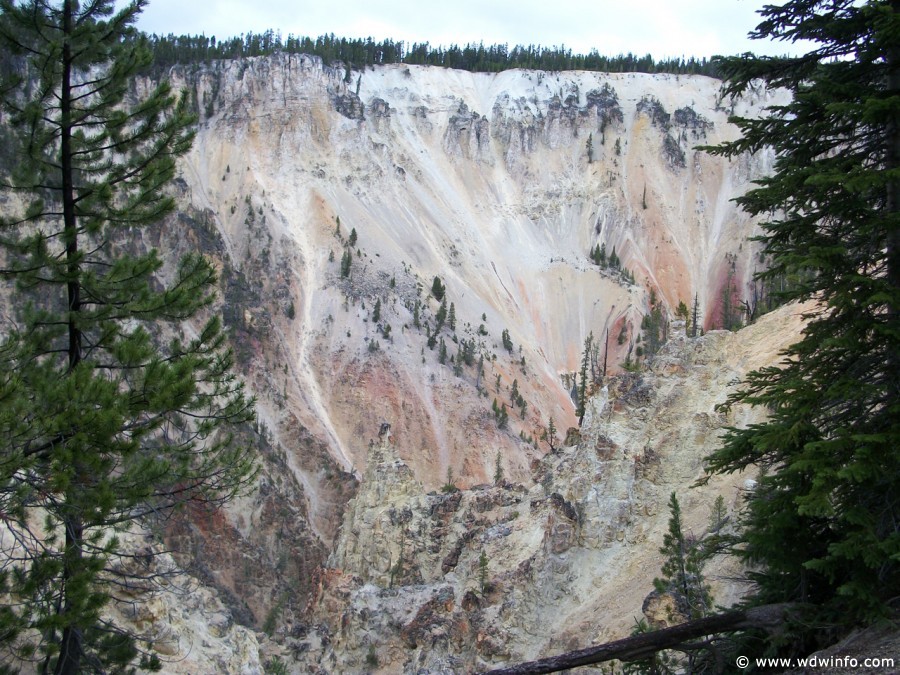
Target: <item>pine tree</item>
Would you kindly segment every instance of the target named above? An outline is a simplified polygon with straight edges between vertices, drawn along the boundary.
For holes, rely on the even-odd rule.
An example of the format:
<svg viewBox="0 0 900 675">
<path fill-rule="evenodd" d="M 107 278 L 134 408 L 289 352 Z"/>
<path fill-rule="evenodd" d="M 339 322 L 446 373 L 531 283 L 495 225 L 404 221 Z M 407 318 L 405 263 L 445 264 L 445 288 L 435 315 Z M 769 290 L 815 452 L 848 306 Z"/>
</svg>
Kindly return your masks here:
<svg viewBox="0 0 900 675">
<path fill-rule="evenodd" d="M 436 325 L 435 332 L 439 332 L 443 326 L 446 320 L 448 312 L 446 301 L 446 296 L 441 301 L 439 308 L 435 316 L 436 321 Z"/>
<path fill-rule="evenodd" d="M 127 565 L 116 533 L 165 514 L 188 500 L 217 503 L 239 492 L 253 474 L 248 449 L 232 445 L 225 426 L 251 420 L 253 407 L 230 371 L 232 363 L 218 317 L 209 320 L 187 338 L 180 337 L 182 323 L 207 310 L 213 299 L 216 273 L 202 255 L 190 254 L 162 278 L 163 261 L 157 252 L 131 254 L 137 229 L 158 221 L 174 207 L 162 189 L 173 178 L 176 158 L 188 150 L 193 137 L 184 99 L 176 99 L 166 83 L 142 94 L 131 87 L 134 74 L 149 64 L 149 51 L 131 27 L 145 2 L 133 2 L 114 15 L 113 0 L 0 2 L 0 41 L 4 52 L 21 58 L 0 85 L 0 94 L 16 157 L 16 167 L 0 169 L 0 185 L 6 201 L 0 223 L 3 275 L 15 319 L 4 319 L 0 349 L 0 514 L 16 545 L 0 549 L 0 646 L 7 657 L 36 661 L 42 673 L 122 672 L 140 656 L 136 639 L 102 613 L 118 588 L 140 586 L 140 566 Z M 158 658 L 145 653 L 139 667 L 158 669 Z"/>
<path fill-rule="evenodd" d="M 441 280 L 438 276 L 434 276 L 433 282 L 431 291 L 436 300 L 440 301 L 443 300 L 446 289 Z"/>
<path fill-rule="evenodd" d="M 664 536 L 660 553 L 666 557 L 661 570 L 663 577 L 654 579 L 654 585 L 657 591 L 672 593 L 686 616 L 693 620 L 707 614 L 712 604 L 711 596 L 703 576 L 702 571 L 705 563 L 702 546 L 684 534 L 680 507 L 676 493 L 672 491 L 669 502 L 670 516 L 668 532 Z"/>
<path fill-rule="evenodd" d="M 690 337 L 696 338 L 697 336 L 700 317 L 699 310 L 699 301 L 698 294 L 695 293 L 690 322 Z"/>
<path fill-rule="evenodd" d="M 512 353 L 514 346 L 508 329 L 503 329 L 501 336 L 501 340 L 504 347 L 508 352 Z"/>
<path fill-rule="evenodd" d="M 743 137 L 711 150 L 729 157 L 771 146 L 778 157 L 773 174 L 737 201 L 747 212 L 767 217 L 761 238 L 770 266 L 759 279 L 791 278 L 797 282 L 785 289 L 783 299 L 816 299 L 801 339 L 787 350 L 782 365 L 750 373 L 742 390 L 729 400 L 765 406 L 772 412 L 768 421 L 728 432 L 723 447 L 708 459 L 708 470 L 721 473 L 759 467 L 764 469 L 743 516 L 743 557 L 759 566 L 754 602 L 801 601 L 817 609 L 795 628 L 796 642 L 815 638 L 823 625 L 847 628 L 888 614 L 890 600 L 900 596 L 900 401 L 897 382 L 900 371 L 900 135 L 900 4 L 899 0 L 835 1 L 793 0 L 781 6 L 767 5 L 754 37 L 811 41 L 814 50 L 801 57 L 763 58 L 749 56 L 724 59 L 718 64 L 727 80 L 726 96 L 760 88 L 787 87 L 793 99 L 759 119 L 736 119 Z"/>
<path fill-rule="evenodd" d="M 557 439 L 556 437 L 557 431 L 553 417 L 551 416 L 549 420 L 548 426 L 546 431 L 547 441 L 551 451 L 552 452 L 556 450 L 556 443 Z"/>
<path fill-rule="evenodd" d="M 588 368 L 593 338 L 592 332 L 585 339 L 583 355 L 580 371 L 579 372 L 580 384 L 578 392 L 576 414 L 579 418 L 579 425 L 581 425 L 585 416 L 588 392 Z"/>
<path fill-rule="evenodd" d="M 505 403 L 503 403 L 499 411 L 497 419 L 498 427 L 501 429 L 506 429 L 508 424 L 508 414 L 507 407 Z"/>
</svg>

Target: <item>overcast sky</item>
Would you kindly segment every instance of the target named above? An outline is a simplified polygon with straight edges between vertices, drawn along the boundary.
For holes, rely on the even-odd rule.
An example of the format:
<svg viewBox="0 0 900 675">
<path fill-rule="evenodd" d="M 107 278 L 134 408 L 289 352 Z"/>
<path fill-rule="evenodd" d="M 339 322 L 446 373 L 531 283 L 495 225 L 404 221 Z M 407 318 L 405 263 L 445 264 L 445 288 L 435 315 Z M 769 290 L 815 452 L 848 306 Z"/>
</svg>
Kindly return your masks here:
<svg viewBox="0 0 900 675">
<path fill-rule="evenodd" d="M 220 38 L 273 29 L 284 35 L 315 36 L 330 33 L 343 37 L 390 38 L 407 42 L 429 42 L 432 46 L 467 43 L 564 45 L 581 54 L 596 48 L 603 56 L 623 53 L 652 54 L 655 58 L 739 53 L 778 54 L 794 51 L 789 44 L 749 41 L 745 35 L 759 23 L 760 17 L 754 12 L 765 4 L 780 4 L 781 0 L 341 0 L 332 5 L 324 0 L 151 0 L 137 25 L 147 33 L 203 34 Z"/>
</svg>

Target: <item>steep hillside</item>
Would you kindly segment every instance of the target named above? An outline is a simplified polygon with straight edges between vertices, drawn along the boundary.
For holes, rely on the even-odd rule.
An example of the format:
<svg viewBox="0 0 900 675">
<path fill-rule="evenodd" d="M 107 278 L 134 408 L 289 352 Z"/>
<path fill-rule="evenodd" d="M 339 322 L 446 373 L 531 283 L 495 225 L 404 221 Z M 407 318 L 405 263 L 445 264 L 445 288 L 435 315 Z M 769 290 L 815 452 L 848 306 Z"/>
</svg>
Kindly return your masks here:
<svg viewBox="0 0 900 675">
<path fill-rule="evenodd" d="M 670 374 L 653 367 L 654 397 L 708 385 L 707 399 L 663 425 L 644 407 L 618 408 L 611 402 L 640 394 L 633 374 L 611 382 L 648 344 L 641 326 L 655 295 L 664 319 L 697 296 L 704 328 L 721 326 L 723 297 L 751 298 L 748 278 L 761 261 L 748 238 L 756 228 L 730 201 L 766 170 L 771 158 L 759 155 L 728 162 L 693 149 L 734 135 L 728 113 L 751 114 L 772 99 L 720 101 L 718 81 L 702 77 L 510 71 L 484 75 L 423 67 L 388 66 L 350 73 L 305 56 L 273 56 L 171 71 L 201 115 L 197 138 L 175 185 L 181 213 L 148 242 L 174 260 L 178 252 L 197 248 L 212 256 L 220 270 L 221 309 L 232 336 L 240 368 L 258 397 L 259 423 L 241 437 L 260 446 L 263 472 L 256 490 L 223 513 L 188 513 L 164 530 L 180 565 L 217 590 L 237 622 L 281 636 L 350 671 L 371 642 L 340 638 L 334 620 L 367 600 L 370 589 L 412 585 L 426 595 L 445 582 L 460 603 L 470 576 L 478 540 L 491 559 L 532 569 L 518 582 L 512 567 L 488 568 L 512 587 L 537 583 L 541 594 L 515 628 L 487 621 L 485 630 L 502 629 L 495 653 L 476 652 L 486 662 L 534 655 L 583 631 L 620 630 L 632 610 L 600 612 L 597 604 L 575 605 L 563 624 L 548 633 L 539 620 L 544 607 L 593 587 L 601 604 L 606 580 L 633 578 L 635 599 L 644 591 L 646 573 L 624 541 L 654 552 L 670 487 L 683 487 L 696 478 L 701 454 L 713 446 L 719 424 L 712 406 L 725 398 L 721 385 L 746 371 L 746 362 L 709 381 L 677 359 Z M 546 432 L 552 418 L 561 440 L 577 422 L 574 402 L 584 342 L 593 335 L 591 402 L 581 432 L 589 445 L 547 457 Z M 383 464 L 402 473 L 402 519 L 377 528 L 372 510 L 385 498 Z M 741 339 L 724 334 L 687 342 L 681 328 L 680 348 L 692 353 L 762 339 L 758 330 Z M 467 489 L 491 483 L 499 468 L 511 488 L 438 494 L 441 487 Z M 431 539 L 410 533 L 411 522 L 425 528 L 423 511 L 442 514 Z M 577 545 L 601 557 L 562 563 L 551 557 Z M 676 468 L 666 429 L 679 449 L 695 443 L 686 470 Z M 463 515 L 483 508 L 494 515 L 473 529 Z M 565 585 L 550 580 L 547 566 L 569 569 Z M 600 431 L 602 416 L 625 415 L 615 430 Z M 655 483 L 635 468 L 648 463 L 663 482 Z M 690 498 L 692 513 L 703 511 L 705 497 Z M 600 435 L 610 439 L 610 458 L 602 456 Z M 360 521 L 374 541 L 355 539 Z M 376 439 L 384 423 L 390 424 L 390 441 Z M 421 606 L 401 597 L 397 612 Z M 313 616 L 328 629 L 306 631 Z M 590 259 L 603 248 L 606 265 Z M 583 509 L 571 524 L 567 508 Z"/>
<path fill-rule="evenodd" d="M 397 457 L 392 431 L 384 428 L 372 451 L 359 494 L 351 503 L 322 588 L 317 614 L 321 626 L 301 639 L 310 672 L 321 665 L 325 672 L 360 672 L 373 662 L 392 672 L 471 672 L 625 637 L 640 616 L 664 558 L 658 553 L 670 514 L 665 504 L 674 490 L 682 503 L 685 530 L 698 538 L 708 531 L 715 498 L 723 497 L 727 521 L 739 507 L 747 476 L 718 477 L 701 490 L 690 487 L 702 474 L 702 458 L 715 448 L 722 426 L 759 420 L 761 412 L 739 407 L 727 417 L 716 408 L 747 370 L 773 362 L 801 328 L 800 309 L 790 306 L 735 334 L 717 331 L 693 340 L 677 333 L 647 372 L 614 377 L 591 401 L 581 433 L 534 465 L 531 487 L 501 481 L 467 490 L 425 493 L 405 463 Z M 737 571 L 730 561 L 719 559 L 707 570 L 716 602 L 728 606 L 740 597 L 741 588 L 732 583 Z"/>
<path fill-rule="evenodd" d="M 706 328 L 719 323 L 719 302 L 730 275 L 741 296 L 757 261 L 746 239 L 754 227 L 729 201 L 767 167 L 763 156 L 729 164 L 693 150 L 693 145 L 731 136 L 726 110 L 765 102 L 720 102 L 717 80 L 693 77 L 507 71 L 496 75 L 393 65 L 359 73 L 323 67 L 319 59 L 285 56 L 216 64 L 183 77 L 204 117 L 195 146 L 183 169 L 191 205 L 206 214 L 222 238 L 230 270 L 226 302 L 244 309 L 230 317 L 255 378 L 267 424 L 277 434 L 285 415 L 296 415 L 349 471 L 361 472 L 366 460 L 365 438 L 384 419 L 393 419 L 401 455 L 428 488 L 442 484 L 449 468 L 462 484 L 482 483 L 492 472 L 495 449 L 501 449 L 508 475 L 525 480 L 529 461 L 541 452 L 519 438 L 538 438 L 551 417 L 562 430 L 575 423 L 567 376 L 578 369 L 584 338 L 607 339 L 612 372 L 634 346 L 647 305 L 646 289 L 655 287 L 669 311 L 698 295 Z M 602 243 L 634 275 L 635 285 L 589 261 L 590 250 Z M 455 316 L 455 331 L 446 320 L 428 348 L 441 304 L 430 293 L 435 275 L 441 279 Z M 510 407 L 509 429 L 499 429 L 492 412 L 493 399 Z M 509 395 L 514 379 L 526 405 L 516 407 Z M 446 363 L 440 364 L 440 339 L 446 345 Z"/>
<path fill-rule="evenodd" d="M 753 483 L 749 476 L 716 477 L 704 488 L 691 488 L 702 474 L 702 458 L 714 448 L 723 426 L 757 422 L 762 412 L 739 406 L 726 415 L 717 409 L 747 370 L 778 362 L 779 353 L 802 328 L 801 307 L 787 306 L 736 333 L 714 331 L 695 339 L 685 338 L 681 326 L 648 370 L 614 376 L 590 401 L 584 425 L 561 446 L 533 463 L 527 484 L 505 479 L 464 489 L 427 490 L 397 452 L 401 440 L 389 424 L 382 425 L 368 440 L 368 460 L 357 495 L 349 502 L 332 552 L 316 579 L 309 612 L 287 603 L 275 604 L 269 639 L 234 625 L 234 613 L 206 588 L 184 593 L 190 582 L 181 578 L 138 613 L 137 618 L 158 633 L 167 672 L 195 672 L 210 668 L 264 673 L 264 664 L 278 658 L 292 673 L 402 673 L 474 672 L 628 636 L 637 618 L 654 615 L 649 600 L 664 557 L 659 552 L 670 514 L 666 506 L 671 491 L 678 493 L 686 533 L 699 538 L 709 531 L 716 497 L 723 497 L 725 529 Z M 734 580 L 741 574 L 731 559 L 714 559 L 705 570 L 716 603 L 727 607 L 739 598 L 744 588 Z M 673 621 L 665 610 L 656 619 Z"/>
</svg>

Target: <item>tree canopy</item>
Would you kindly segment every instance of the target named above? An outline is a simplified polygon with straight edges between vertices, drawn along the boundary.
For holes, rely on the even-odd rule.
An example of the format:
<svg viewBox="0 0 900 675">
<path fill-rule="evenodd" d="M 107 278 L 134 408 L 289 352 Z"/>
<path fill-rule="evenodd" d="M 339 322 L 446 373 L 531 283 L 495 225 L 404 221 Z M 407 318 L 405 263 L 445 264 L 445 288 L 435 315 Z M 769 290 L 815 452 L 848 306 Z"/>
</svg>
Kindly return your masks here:
<svg viewBox="0 0 900 675">
<path fill-rule="evenodd" d="M 717 75 L 713 61 L 704 57 L 655 59 L 651 54 L 637 55 L 631 53 L 607 56 L 593 50 L 586 54 L 577 54 L 564 46 L 518 45 L 511 47 L 505 44 L 487 45 L 470 43 L 465 45 L 433 46 L 426 42 L 408 44 L 388 38 L 379 42 L 371 38 L 348 38 L 327 34 L 315 38 L 289 35 L 284 39 L 278 31 L 269 30 L 262 33 L 251 32 L 223 39 L 202 35 L 149 35 L 157 67 L 268 55 L 277 53 L 314 55 L 322 58 L 326 64 L 343 63 L 348 69 L 390 64 L 430 65 L 479 72 L 497 72 L 517 68 L 553 71 L 583 70 L 609 72 L 628 72 Z"/>
<path fill-rule="evenodd" d="M 756 589 L 752 602 L 794 601 L 813 608 L 793 645 L 827 636 L 826 625 L 840 630 L 885 616 L 900 589 L 900 258 L 900 0 L 792 0 L 780 6 L 766 5 L 754 37 L 811 41 L 812 51 L 794 58 L 743 57 L 723 59 L 719 66 L 726 79 L 726 95 L 737 96 L 762 89 L 786 88 L 793 94 L 789 103 L 772 107 L 759 119 L 735 118 L 743 137 L 711 151 L 729 157 L 771 146 L 777 155 L 773 173 L 737 200 L 747 212 L 764 217 L 762 241 L 771 264 L 761 279 L 790 278 L 796 281 L 781 292 L 783 300 L 813 300 L 801 339 L 786 351 L 781 365 L 753 372 L 728 405 L 743 402 L 768 408 L 769 420 L 727 433 L 723 447 L 707 460 L 711 472 L 762 471 L 742 518 L 743 532 L 738 551 L 752 566 Z"/>
<path fill-rule="evenodd" d="M 106 606 L 147 586 L 151 571 L 123 549 L 117 533 L 165 515 L 184 502 L 218 503 L 242 489 L 253 476 L 250 449 L 233 445 L 225 427 L 252 419 L 252 405 L 230 369 L 232 361 L 218 317 L 207 318 L 216 286 L 212 266 L 197 253 L 172 262 L 141 245 L 140 229 L 160 221 L 175 205 L 164 189 L 174 175 L 176 158 L 189 149 L 193 136 L 185 105 L 165 83 L 146 91 L 134 87 L 133 75 L 149 64 L 150 52 L 131 27 L 146 1 L 136 0 L 115 13 L 113 0 L 0 0 L 0 44 L 17 62 L 0 83 L 6 137 L 16 160 L 0 167 L 0 189 L 5 204 L 0 219 L 0 292 L 5 309 L 0 330 L 0 557 L 0 661 L 7 664 L 34 662 L 42 673 L 122 672 L 140 657 L 137 638 L 111 620 Z M 140 667 L 159 668 L 155 654 L 144 653 Z"/>
</svg>

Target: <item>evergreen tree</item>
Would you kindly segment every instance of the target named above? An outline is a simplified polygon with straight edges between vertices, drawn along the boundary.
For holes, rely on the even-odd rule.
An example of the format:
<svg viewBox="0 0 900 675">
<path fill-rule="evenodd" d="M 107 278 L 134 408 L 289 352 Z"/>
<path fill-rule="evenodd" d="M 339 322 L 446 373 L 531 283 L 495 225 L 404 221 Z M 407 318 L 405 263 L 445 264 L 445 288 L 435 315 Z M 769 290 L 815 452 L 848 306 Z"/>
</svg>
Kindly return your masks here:
<svg viewBox="0 0 900 675">
<path fill-rule="evenodd" d="M 644 334 L 646 345 L 646 351 L 649 357 L 656 354 L 665 342 L 667 338 L 667 320 L 663 312 L 663 307 L 661 302 L 654 289 L 651 288 L 650 297 L 650 312 L 642 318 L 641 328 L 644 330 Z"/>
<path fill-rule="evenodd" d="M 232 446 L 224 425 L 249 421 L 253 409 L 230 370 L 232 362 L 218 318 L 210 319 L 188 338 L 181 337 L 181 324 L 211 305 L 216 273 L 202 256 L 190 253 L 161 280 L 162 259 L 156 251 L 132 254 L 136 229 L 158 221 L 174 207 L 163 188 L 173 178 L 176 158 L 188 150 L 193 137 L 184 99 L 175 99 L 166 83 L 144 93 L 131 87 L 134 74 L 149 64 L 149 51 L 131 27 L 145 2 L 132 2 L 115 15 L 112 0 L 0 1 L 0 42 L 4 53 L 22 58 L 0 86 L 17 165 L 0 170 L 5 205 L 0 224 L 4 279 L 16 314 L 0 331 L 0 507 L 4 527 L 17 544 L 0 550 L 0 646 L 8 657 L 35 661 L 42 673 L 123 672 L 139 658 L 137 641 L 103 613 L 118 589 L 141 587 L 141 567 L 126 563 L 116 532 L 165 514 L 186 501 L 217 502 L 233 496 L 253 475 L 248 449 Z M 157 670 L 159 659 L 145 653 L 139 667 Z"/>
<path fill-rule="evenodd" d="M 730 254 L 727 258 L 728 270 L 726 282 L 721 292 L 721 316 L 722 328 L 726 330 L 738 330 L 741 326 L 741 321 L 739 313 L 739 305 L 737 295 L 737 291 L 734 280 L 736 272 L 735 267 L 736 258 Z"/>
<path fill-rule="evenodd" d="M 436 322 L 436 327 L 435 332 L 439 332 L 443 326 L 447 318 L 448 310 L 445 296 L 441 301 L 439 308 L 435 316 Z"/>
<path fill-rule="evenodd" d="M 588 392 L 588 368 L 593 338 L 592 332 L 585 340 L 582 362 L 580 371 L 579 372 L 580 384 L 578 392 L 576 414 L 579 418 L 579 426 L 583 423 L 586 407 Z"/>
<path fill-rule="evenodd" d="M 456 326 L 456 317 L 455 304 L 451 302 L 450 305 L 447 317 L 447 322 L 449 326 L 451 331 L 455 332 Z"/>
<path fill-rule="evenodd" d="M 846 629 L 889 613 L 889 602 L 900 595 L 900 331 L 900 45 L 900 1 L 793 0 L 780 6 L 767 5 L 754 37 L 810 41 L 815 47 L 804 56 L 775 58 L 746 56 L 721 60 L 720 67 L 728 79 L 725 95 L 738 95 L 750 89 L 784 87 L 792 93 L 792 100 L 759 119 L 736 119 L 743 137 L 711 150 L 730 157 L 772 146 L 777 156 L 774 173 L 738 200 L 746 212 L 767 216 L 760 239 L 772 266 L 758 276 L 762 279 L 791 278 L 798 281 L 785 290 L 785 299 L 816 299 L 800 341 L 789 348 L 781 365 L 750 373 L 742 390 L 729 400 L 766 406 L 772 413 L 767 422 L 728 431 L 723 447 L 708 459 L 708 470 L 721 473 L 760 467 L 764 470 L 742 516 L 743 558 L 757 565 L 755 602 L 801 601 L 816 609 L 794 628 L 795 645 L 818 638 L 824 625 Z"/>
<path fill-rule="evenodd" d="M 503 403 L 499 411 L 497 418 L 498 427 L 501 429 L 506 429 L 508 424 L 508 414 L 507 407 L 505 403 Z"/>
<path fill-rule="evenodd" d="M 663 577 L 654 579 L 654 585 L 657 591 L 673 593 L 681 610 L 692 620 L 706 615 L 712 604 L 711 596 L 702 573 L 705 562 L 703 548 L 698 541 L 691 539 L 684 534 L 680 508 L 676 493 L 672 491 L 669 502 L 670 516 L 668 532 L 664 536 L 660 553 L 666 557 L 661 570 Z"/>
<path fill-rule="evenodd" d="M 461 340 L 461 347 L 462 361 L 468 366 L 474 365 L 475 348 L 476 346 L 474 338 L 467 340 Z"/>
<path fill-rule="evenodd" d="M 609 266 L 616 270 L 619 270 L 621 262 L 616 252 L 615 245 L 609 257 Z"/>
<path fill-rule="evenodd" d="M 674 601 L 676 612 L 668 618 L 677 621 L 699 619 L 708 614 L 713 600 L 702 573 L 708 553 L 704 542 L 684 533 L 679 502 L 673 491 L 669 503 L 670 513 L 669 528 L 660 551 L 665 557 L 661 570 L 663 577 L 654 578 L 655 592 L 669 594 Z M 720 672 L 723 658 L 717 647 L 713 651 L 713 659 L 704 653 L 704 649 L 718 642 L 714 639 L 705 644 L 701 642 L 684 651 L 686 658 L 672 650 L 657 651 L 651 657 L 627 663 L 622 669 L 623 673 L 663 675 L 685 673 Z M 636 626 L 631 635 L 638 635 L 654 630 L 643 618 Z"/>
<path fill-rule="evenodd" d="M 493 399 L 492 408 L 495 419 L 500 429 L 506 429 L 508 422 L 508 411 L 505 403 L 499 405 L 496 398 Z"/>
<path fill-rule="evenodd" d="M 442 284 L 441 280 L 438 276 L 434 276 L 431 292 L 435 299 L 439 301 L 443 300 L 446 289 L 446 287 Z"/>
<path fill-rule="evenodd" d="M 504 347 L 508 352 L 512 353 L 514 346 L 508 329 L 503 329 L 501 336 L 501 340 Z"/>
<path fill-rule="evenodd" d="M 699 307 L 699 301 L 698 294 L 695 293 L 695 296 L 692 309 L 690 323 L 690 329 L 689 334 L 691 338 L 696 338 L 697 336 L 700 318 Z"/>
<path fill-rule="evenodd" d="M 552 452 L 556 450 L 556 443 L 557 439 L 556 437 L 557 431 L 553 417 L 551 416 L 549 420 L 548 426 L 546 431 L 547 441 L 551 451 Z"/>
</svg>

